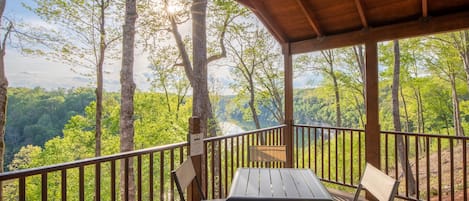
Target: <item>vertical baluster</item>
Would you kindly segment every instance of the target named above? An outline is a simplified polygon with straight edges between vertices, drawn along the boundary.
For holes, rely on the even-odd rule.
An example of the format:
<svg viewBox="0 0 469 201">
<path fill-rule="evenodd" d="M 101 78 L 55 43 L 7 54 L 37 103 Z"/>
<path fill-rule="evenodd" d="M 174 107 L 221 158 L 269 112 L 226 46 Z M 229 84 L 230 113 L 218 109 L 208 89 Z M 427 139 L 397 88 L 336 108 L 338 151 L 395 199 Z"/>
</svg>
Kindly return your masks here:
<svg viewBox="0 0 469 201">
<path fill-rule="evenodd" d="M 362 132 L 360 131 L 358 131 L 358 171 L 360 176 L 362 173 L 362 150 L 364 146 L 362 146 Z"/>
<path fill-rule="evenodd" d="M 137 172 L 138 184 L 137 188 L 138 198 L 137 196 L 138 201 L 142 201 L 142 159 L 141 155 L 138 155 L 137 158 Z M 171 186 L 172 184 L 174 182 L 171 182 Z"/>
<path fill-rule="evenodd" d="M 231 178 L 233 177 L 234 169 L 234 154 L 238 152 L 235 152 L 234 145 L 234 138 L 231 138 L 230 148 L 231 152 L 231 173 L 230 171 Z M 236 138 L 237 140 L 237 137 Z"/>
<path fill-rule="evenodd" d="M 184 161 L 184 147 L 179 147 L 179 164 L 182 164 Z"/>
<path fill-rule="evenodd" d="M 116 200 L 116 167 L 115 160 L 112 160 L 111 163 L 111 200 L 114 201 Z"/>
<path fill-rule="evenodd" d="M 204 187 L 204 193 L 207 197 L 208 195 L 208 185 L 209 187 L 208 180 L 208 171 L 209 167 L 208 162 L 209 161 L 208 148 L 210 142 L 204 142 L 204 146 L 205 166 L 204 170 L 205 174 L 205 181 L 202 182 Z"/>
<path fill-rule="evenodd" d="M 153 188 L 154 184 L 154 154 L 153 152 L 149 154 L 149 201 L 153 201 L 154 199 L 154 192 Z"/>
<path fill-rule="evenodd" d="M 462 156 L 463 158 L 463 189 L 467 189 L 467 177 L 468 173 L 467 170 L 467 143 L 466 139 L 464 139 L 462 140 L 463 152 Z M 462 200 L 468 200 L 468 191 L 466 190 L 463 194 L 464 199 Z"/>
<path fill-rule="evenodd" d="M 418 201 L 420 197 L 419 176 L 419 158 L 420 160 L 419 153 L 419 146 L 420 139 L 418 135 L 415 135 L 415 148 L 416 152 L 415 157 L 415 161 L 416 167 L 415 165 L 416 179 L 416 195 Z"/>
<path fill-rule="evenodd" d="M 302 148 L 301 146 L 302 150 L 302 168 L 306 167 L 305 166 L 305 145 L 304 143 L 305 139 L 304 135 L 305 129 L 304 127 L 301 127 L 301 134 L 302 138 L 301 136 Z"/>
<path fill-rule="evenodd" d="M 85 200 L 84 193 L 84 166 L 80 166 L 79 169 L 79 199 L 80 201 L 84 201 Z"/>
<path fill-rule="evenodd" d="M 431 178 L 430 171 L 430 140 L 429 136 L 427 136 L 425 137 L 425 141 L 426 159 L 426 178 L 427 190 L 426 188 L 427 195 L 426 199 L 429 200 L 430 200 L 430 189 L 431 191 L 430 184 L 430 176 Z"/>
<path fill-rule="evenodd" d="M 236 148 L 236 152 L 235 149 L 235 145 L 234 147 L 235 139 L 235 138 L 231 138 L 230 142 L 231 142 L 230 146 L 231 152 L 231 170 L 230 174 L 232 179 L 233 177 L 234 170 L 234 166 L 235 160 L 234 162 L 235 157 L 234 155 L 238 156 L 238 152 Z M 238 142 L 238 137 L 236 137 L 236 142 L 237 140 Z M 236 147 L 238 147 L 238 144 L 236 144 Z M 238 162 L 236 159 L 236 163 Z"/>
<path fill-rule="evenodd" d="M 227 140 L 229 139 L 225 139 L 223 140 L 224 142 L 224 151 L 225 159 L 225 163 L 224 180 L 225 178 L 224 183 L 224 195 L 227 195 L 228 193 L 227 188 L 228 190 L 228 164 L 229 160 L 228 155 L 228 151 Z M 222 197 L 224 197 L 223 194 Z M 221 159 L 220 161 L 222 161 Z"/>
<path fill-rule="evenodd" d="M 453 139 L 450 138 L 449 140 L 450 144 L 450 184 L 451 196 L 451 200 L 454 200 L 454 156 L 453 143 Z"/>
<path fill-rule="evenodd" d="M 212 182 L 211 186 L 212 188 L 211 187 L 212 193 L 212 198 L 215 198 L 215 173 L 216 175 L 215 170 L 215 162 L 214 158 L 215 152 L 215 141 L 212 141 L 211 144 L 211 154 L 212 152 L 211 159 L 211 176 L 212 176 L 211 178 Z"/>
<path fill-rule="evenodd" d="M 395 134 L 394 137 L 394 161 L 395 173 L 395 177 L 393 178 L 399 178 L 398 175 L 399 170 L 398 166 L 398 162 L 399 158 L 397 151 L 398 150 L 397 143 L 397 135 L 399 134 Z M 396 191 L 399 192 L 399 189 Z"/>
<path fill-rule="evenodd" d="M 239 166 L 240 162 L 240 152 L 239 148 L 240 144 L 239 136 L 237 136 L 236 139 L 236 166 L 237 168 L 241 166 Z"/>
<path fill-rule="evenodd" d="M 385 173 L 388 174 L 389 172 L 389 151 L 388 147 L 389 143 L 388 142 L 389 134 L 387 133 L 385 133 Z"/>
<path fill-rule="evenodd" d="M 353 185 L 354 184 L 353 169 L 354 159 L 353 155 L 354 157 L 353 144 L 353 132 L 354 131 L 350 130 L 350 175 L 351 181 L 350 181 L 351 183 L 349 184 Z"/>
<path fill-rule="evenodd" d="M 96 201 L 100 201 L 101 199 L 101 165 L 99 162 L 95 164 L 95 199 Z"/>
<path fill-rule="evenodd" d="M 331 181 L 331 130 L 333 129 L 329 128 L 328 131 L 328 138 L 327 142 L 328 146 L 328 169 L 327 167 L 328 171 L 328 180 Z"/>
<path fill-rule="evenodd" d="M 346 166 L 346 161 L 345 157 L 347 156 L 345 156 L 346 150 L 346 139 L 345 141 L 346 136 L 346 132 L 347 131 L 343 130 L 342 135 L 342 174 L 343 184 L 346 184 L 346 170 L 345 172 Z"/>
<path fill-rule="evenodd" d="M 256 143 L 256 145 L 261 145 L 262 144 L 260 140 L 260 137 L 262 137 L 262 132 L 260 133 L 255 133 L 254 136 Z"/>
<path fill-rule="evenodd" d="M 283 128 L 280 130 L 280 140 L 282 145 L 285 145 L 284 138 L 285 127 L 281 127 Z"/>
<path fill-rule="evenodd" d="M 249 161 L 249 154 L 250 154 L 249 152 L 250 140 L 250 136 L 246 136 L 247 141 L 247 145 L 246 148 L 247 150 L 248 151 L 244 152 L 248 154 L 247 156 Z M 253 164 L 249 162 L 247 162 L 248 167 L 252 167 L 251 165 Z M 243 167 L 245 167 L 244 164 L 244 153 L 243 156 Z M 243 152 L 245 151 L 244 144 L 243 142 Z"/>
<path fill-rule="evenodd" d="M 124 161 L 124 187 L 124 200 L 127 201 L 130 199 L 129 192 L 129 173 L 130 175 L 129 166 L 129 158 L 125 158 Z"/>
<path fill-rule="evenodd" d="M 317 130 L 319 129 L 315 128 L 314 129 L 314 169 L 316 173 L 317 171 L 317 158 L 318 160 L 317 153 L 317 144 L 318 146 L 317 139 Z"/>
<path fill-rule="evenodd" d="M 404 152 L 405 160 L 405 165 L 406 163 L 404 170 L 405 170 L 404 174 L 405 172 L 406 192 L 406 196 L 409 197 L 409 184 L 408 186 L 409 181 L 409 177 L 408 177 L 410 169 L 409 171 L 408 167 L 409 161 L 409 156 L 408 135 L 405 135 L 404 142 L 405 150 L 404 148 L 405 154 Z"/>
<path fill-rule="evenodd" d="M 295 156 L 295 160 L 296 159 L 294 163 L 295 163 L 295 167 L 298 168 L 299 166 L 299 139 L 298 132 L 298 128 L 297 126 L 294 130 L 293 136 L 294 138 L 294 142 L 296 142 L 294 146 L 295 150 L 294 152 Z"/>
<path fill-rule="evenodd" d="M 43 201 L 47 201 L 48 199 L 48 195 L 47 197 L 48 192 L 47 177 L 47 173 L 42 173 L 41 176 L 41 198 Z"/>
<path fill-rule="evenodd" d="M 164 194 L 165 190 L 164 185 L 164 172 L 165 172 L 164 168 L 165 160 L 164 151 L 160 151 L 160 180 L 159 184 L 160 190 L 160 201 L 163 201 L 164 199 Z"/>
<path fill-rule="evenodd" d="M 442 185 L 442 181 L 441 174 L 442 176 L 441 169 L 442 169 L 441 166 L 442 166 L 441 161 L 441 138 L 437 138 L 437 143 L 438 163 L 438 195 L 439 200 L 442 200 Z"/>
<path fill-rule="evenodd" d="M 221 157 L 222 155 L 221 150 L 222 146 L 221 144 L 221 140 L 218 140 L 217 143 L 218 151 L 218 155 L 219 157 L 217 158 L 218 170 L 218 196 L 222 196 L 222 166 Z M 222 198 L 220 197 L 219 197 L 217 198 Z"/>
<path fill-rule="evenodd" d="M 19 201 L 25 201 L 26 193 L 25 177 L 20 177 L 19 180 Z"/>
<path fill-rule="evenodd" d="M 173 177 L 170 176 L 170 200 L 173 201 L 174 201 L 174 182 Z M 174 150 L 172 148 L 170 151 L 170 170 L 174 170 L 175 168 L 174 154 Z"/>
<path fill-rule="evenodd" d="M 307 128 L 308 138 L 308 168 L 311 169 L 311 131 L 310 127 Z"/>
<path fill-rule="evenodd" d="M 61 172 L 61 199 L 62 201 L 66 201 L 67 199 L 67 171 L 66 169 L 62 169 Z"/>
<path fill-rule="evenodd" d="M 336 129 L 335 132 L 335 139 L 334 137 L 335 143 L 335 181 L 338 182 L 338 171 L 339 173 L 338 168 L 338 136 L 339 130 Z"/>
<path fill-rule="evenodd" d="M 321 178 L 324 178 L 324 130 L 325 129 L 321 128 Z"/>
</svg>

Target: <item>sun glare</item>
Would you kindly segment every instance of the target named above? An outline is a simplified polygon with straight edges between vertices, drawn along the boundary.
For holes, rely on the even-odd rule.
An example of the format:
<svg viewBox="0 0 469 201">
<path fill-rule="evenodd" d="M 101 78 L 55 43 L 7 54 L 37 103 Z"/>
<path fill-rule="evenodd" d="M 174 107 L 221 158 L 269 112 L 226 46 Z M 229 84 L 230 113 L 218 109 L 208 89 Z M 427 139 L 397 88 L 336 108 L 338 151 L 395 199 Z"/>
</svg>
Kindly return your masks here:
<svg viewBox="0 0 469 201">
<path fill-rule="evenodd" d="M 178 12 L 182 11 L 183 7 L 180 5 L 168 5 L 167 8 L 168 13 L 171 14 L 177 14 Z"/>
</svg>

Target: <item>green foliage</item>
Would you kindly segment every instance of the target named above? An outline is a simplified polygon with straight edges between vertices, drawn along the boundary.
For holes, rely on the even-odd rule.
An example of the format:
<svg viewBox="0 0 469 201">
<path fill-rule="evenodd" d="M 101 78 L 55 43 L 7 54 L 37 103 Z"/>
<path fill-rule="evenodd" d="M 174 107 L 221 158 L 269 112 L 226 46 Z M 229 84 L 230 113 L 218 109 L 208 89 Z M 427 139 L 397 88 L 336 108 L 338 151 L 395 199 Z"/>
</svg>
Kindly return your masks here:
<svg viewBox="0 0 469 201">
<path fill-rule="evenodd" d="M 63 136 L 62 130 L 67 122 L 72 116 L 83 113 L 84 108 L 94 99 L 94 91 L 87 89 L 73 89 L 67 90 L 61 89 L 54 91 L 47 91 L 41 88 L 30 89 L 22 88 L 10 88 L 8 92 L 9 99 L 8 103 L 7 116 L 6 135 L 5 139 L 7 145 L 7 149 L 5 157 L 7 165 L 13 158 L 14 154 L 18 152 L 21 147 L 28 145 L 43 146 L 46 141 L 57 136 Z"/>
<path fill-rule="evenodd" d="M 91 102 L 84 110 L 86 112 L 71 117 L 63 129 L 63 136 L 57 136 L 49 140 L 44 144 L 44 148 L 29 145 L 22 148 L 20 152 L 16 154 L 10 166 L 10 170 L 15 170 L 56 164 L 94 157 L 94 135 L 95 102 Z M 188 119 L 191 114 L 191 100 L 186 100 L 177 112 L 169 112 L 164 104 L 158 104 L 167 100 L 165 94 L 139 92 L 135 94 L 135 149 L 140 149 L 184 141 L 188 130 Z M 104 101 L 102 147 L 102 154 L 107 155 L 119 153 L 119 116 L 120 104 L 114 94 L 109 94 Z M 50 173 L 48 177 L 48 195 L 50 200 L 60 200 L 60 173 Z M 40 190 L 41 178 L 35 176 L 27 179 L 27 200 L 39 200 L 41 195 Z M 78 196 L 73 193 L 78 192 L 78 170 L 71 170 L 66 173 L 70 200 L 77 200 Z M 101 164 L 102 172 L 102 195 L 109 195 L 110 177 L 110 164 Z M 16 193 L 18 187 L 16 183 L 9 183 L 5 189 L 5 195 Z M 85 179 L 85 192 L 92 192 L 94 187 L 94 179 Z M 94 167 L 85 167 L 85 178 L 94 178 Z M 170 95 L 170 104 L 176 104 L 177 95 Z M 143 167 L 148 168 L 148 158 L 143 158 Z M 87 193 L 85 200 L 92 200 L 92 194 Z M 155 175 L 159 175 L 159 164 L 155 169 Z M 155 165 L 159 163 L 159 159 L 155 157 Z M 169 164 L 165 164 L 165 169 L 170 169 Z M 169 172 L 166 172 L 165 178 L 169 178 Z M 144 185 L 148 186 L 148 180 L 146 180 Z M 170 158 L 168 152 L 166 158 Z M 145 174 L 149 172 L 144 170 Z"/>
</svg>

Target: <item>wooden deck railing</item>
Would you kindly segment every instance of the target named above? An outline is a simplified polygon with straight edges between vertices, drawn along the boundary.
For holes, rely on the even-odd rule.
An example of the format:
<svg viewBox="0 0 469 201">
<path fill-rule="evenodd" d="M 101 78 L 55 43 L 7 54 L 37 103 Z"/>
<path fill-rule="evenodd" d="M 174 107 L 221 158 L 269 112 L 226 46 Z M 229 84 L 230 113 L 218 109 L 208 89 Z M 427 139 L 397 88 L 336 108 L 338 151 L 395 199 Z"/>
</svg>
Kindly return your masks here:
<svg viewBox="0 0 469 201">
<path fill-rule="evenodd" d="M 437 200 L 468 200 L 468 155 L 469 137 L 463 137 L 442 135 L 381 131 L 381 169 L 389 175 L 398 179 L 401 183 L 398 192 L 398 198 L 409 200 L 427 200 L 437 198 Z M 295 167 L 312 168 L 323 181 L 345 187 L 354 187 L 358 184 L 365 162 L 365 140 L 364 130 L 357 129 L 295 125 Z M 411 193 L 410 185 L 411 177 L 414 177 L 416 194 Z M 402 154 L 398 154 L 398 146 L 399 138 L 402 138 Z M 410 165 L 401 166 L 401 160 Z M 412 175 L 404 173 L 412 171 Z"/>
<path fill-rule="evenodd" d="M 364 168 L 365 161 L 364 130 L 356 129 L 325 127 L 319 127 L 303 125 L 295 125 L 294 131 L 295 131 L 294 141 L 295 147 L 294 154 L 295 168 L 309 168 L 313 170 L 319 178 L 330 183 L 337 184 L 347 187 L 356 187 L 360 180 L 361 173 Z"/>
<path fill-rule="evenodd" d="M 135 181 L 137 200 L 178 200 L 173 182 L 169 175 L 170 171 L 187 158 L 189 144 L 186 142 L 96 158 L 88 159 L 62 164 L 0 174 L 0 181 L 3 185 L 2 192 L 2 200 L 120 200 L 120 162 L 126 163 L 133 159 L 134 165 Z M 463 190 L 468 188 L 468 145 L 469 137 L 462 137 L 383 131 L 381 139 L 381 169 L 389 175 L 400 180 L 399 198 L 410 200 L 439 199 L 468 200 L 468 192 Z M 311 168 L 327 186 L 351 191 L 359 182 L 365 163 L 365 130 L 356 129 L 294 125 L 294 168 Z M 283 145 L 286 125 L 279 126 L 232 135 L 204 139 L 205 151 L 203 155 L 203 188 L 208 198 L 223 198 L 228 194 L 233 176 L 238 167 L 263 167 L 263 164 L 248 162 L 248 146 L 253 145 Z M 409 186 L 410 176 L 403 174 L 404 170 L 411 170 L 416 181 L 417 194 L 412 195 Z M 404 146 L 403 155 L 399 155 L 396 141 L 401 135 Z M 401 158 L 410 163 L 410 167 L 401 168 L 399 162 Z M 282 163 L 271 165 L 275 167 L 283 167 Z"/>
<path fill-rule="evenodd" d="M 250 163 L 248 160 L 248 150 L 250 145 L 279 145 L 284 144 L 283 136 L 286 125 L 281 125 L 279 126 L 256 130 L 238 134 L 205 139 L 205 150 L 204 157 L 208 160 L 205 160 L 205 169 L 204 173 L 205 181 L 209 181 L 203 184 L 206 193 L 209 198 L 224 198 L 228 193 L 234 173 L 238 167 L 262 167 L 262 164 L 256 163 Z M 284 164 L 278 163 L 273 165 L 276 167 L 282 167 Z"/>
<path fill-rule="evenodd" d="M 468 160 L 468 155 L 469 137 L 412 133 L 382 131 L 382 152 L 381 154 L 384 159 L 382 166 L 385 172 L 401 181 L 401 187 L 398 191 L 401 198 L 411 198 L 416 200 L 427 199 L 431 197 L 439 198 L 437 200 L 468 200 L 468 173 L 467 166 L 469 166 Z M 412 176 L 414 178 L 417 191 L 416 195 L 411 195 L 410 182 Z M 397 138 L 401 138 L 404 145 L 402 157 L 398 154 L 398 147 Z M 402 168 L 399 162 L 401 159 L 410 165 Z M 405 172 L 412 172 L 412 174 L 405 174 Z"/>
<path fill-rule="evenodd" d="M 4 173 L 0 174 L 0 181 L 3 185 L 2 192 L 2 200 L 17 200 L 21 201 L 28 200 L 78 200 L 82 201 L 89 200 L 120 200 L 120 162 L 128 163 L 132 159 L 134 162 L 135 181 L 137 200 L 174 200 L 174 189 L 172 180 L 168 174 L 174 168 L 176 164 L 180 164 L 187 156 L 187 143 L 178 143 L 152 148 L 112 155 L 49 166 Z M 124 172 L 128 173 L 127 168 Z"/>
</svg>

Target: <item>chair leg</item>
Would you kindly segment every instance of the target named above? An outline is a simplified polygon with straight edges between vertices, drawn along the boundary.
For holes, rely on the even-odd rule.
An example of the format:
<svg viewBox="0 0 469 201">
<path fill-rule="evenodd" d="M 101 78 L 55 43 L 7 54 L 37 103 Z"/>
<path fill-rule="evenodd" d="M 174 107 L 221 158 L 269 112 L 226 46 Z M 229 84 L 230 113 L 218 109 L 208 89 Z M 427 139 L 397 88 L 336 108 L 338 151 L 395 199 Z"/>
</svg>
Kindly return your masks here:
<svg viewBox="0 0 469 201">
<path fill-rule="evenodd" d="M 354 201 L 358 201 L 359 200 L 359 196 L 362 189 L 362 185 L 360 184 L 359 183 L 356 193 L 355 191 Z"/>
</svg>

